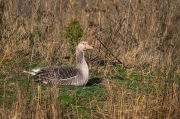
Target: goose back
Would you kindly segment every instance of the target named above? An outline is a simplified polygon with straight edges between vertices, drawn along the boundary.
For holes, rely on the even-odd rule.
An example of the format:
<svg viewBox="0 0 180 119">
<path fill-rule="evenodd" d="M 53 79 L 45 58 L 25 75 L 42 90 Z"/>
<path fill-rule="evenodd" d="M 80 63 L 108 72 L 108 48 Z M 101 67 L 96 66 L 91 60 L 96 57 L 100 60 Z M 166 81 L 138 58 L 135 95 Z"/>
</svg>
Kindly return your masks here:
<svg viewBox="0 0 180 119">
<path fill-rule="evenodd" d="M 34 80 L 38 82 L 42 82 L 51 84 L 66 85 L 78 85 L 77 83 L 78 81 L 76 80 L 80 80 L 82 77 L 81 72 L 75 67 L 67 65 L 63 65 L 65 66 L 51 67 L 49 67 L 42 69 L 33 76 Z"/>
</svg>

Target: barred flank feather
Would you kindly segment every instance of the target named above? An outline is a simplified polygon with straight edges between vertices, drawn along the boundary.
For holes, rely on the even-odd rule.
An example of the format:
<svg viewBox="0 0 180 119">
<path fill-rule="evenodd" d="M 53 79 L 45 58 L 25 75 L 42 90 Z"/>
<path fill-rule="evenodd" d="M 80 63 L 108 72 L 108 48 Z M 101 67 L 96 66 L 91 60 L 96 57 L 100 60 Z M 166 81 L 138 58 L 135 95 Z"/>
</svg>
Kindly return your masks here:
<svg viewBox="0 0 180 119">
<path fill-rule="evenodd" d="M 56 82 L 58 84 L 65 85 L 69 85 L 69 83 L 71 86 L 71 82 L 70 84 L 69 82 L 69 81 L 78 76 L 78 69 L 75 67 L 67 65 L 67 66 L 51 67 L 47 67 L 49 68 L 42 69 L 35 75 L 33 77 L 35 81 L 44 81 L 48 82 L 52 84 Z M 70 80 L 68 81 L 62 81 L 64 80 Z"/>
</svg>

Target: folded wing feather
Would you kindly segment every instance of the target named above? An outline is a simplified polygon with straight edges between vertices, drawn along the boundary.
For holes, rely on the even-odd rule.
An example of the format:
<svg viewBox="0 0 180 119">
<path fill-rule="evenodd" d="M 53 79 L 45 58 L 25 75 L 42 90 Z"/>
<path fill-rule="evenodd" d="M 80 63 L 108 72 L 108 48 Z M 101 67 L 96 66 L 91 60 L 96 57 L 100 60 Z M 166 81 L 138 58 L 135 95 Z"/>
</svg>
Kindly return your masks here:
<svg viewBox="0 0 180 119">
<path fill-rule="evenodd" d="M 72 78 L 77 76 L 78 74 L 78 70 L 77 68 L 72 66 L 66 65 L 67 66 L 51 67 L 50 67 L 42 69 L 33 76 L 34 80 L 37 81 L 43 82 L 45 81 L 50 83 L 53 82 L 60 80 L 65 80 L 72 79 Z"/>
</svg>

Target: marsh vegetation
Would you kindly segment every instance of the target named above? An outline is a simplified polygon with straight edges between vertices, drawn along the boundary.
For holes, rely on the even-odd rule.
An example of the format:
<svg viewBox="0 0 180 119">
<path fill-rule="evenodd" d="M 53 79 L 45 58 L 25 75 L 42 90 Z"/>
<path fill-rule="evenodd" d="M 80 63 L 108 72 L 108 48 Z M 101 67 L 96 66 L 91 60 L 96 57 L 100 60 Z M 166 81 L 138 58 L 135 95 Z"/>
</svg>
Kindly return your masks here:
<svg viewBox="0 0 180 119">
<path fill-rule="evenodd" d="M 180 116 L 180 25 L 180 0 L 160 0 L 156 1 L 150 0 L 93 0 L 95 1 L 87 0 L 82 1 L 80 0 L 1 0 L 0 3 L 0 94 L 0 118 L 5 119 L 13 118 L 44 119 L 92 118 L 123 119 L 143 119 L 147 118 L 156 119 L 178 119 Z M 90 72 L 89 81 L 85 87 L 65 86 L 54 86 L 33 82 L 30 75 L 23 73 L 24 69 L 28 71 L 34 68 L 44 66 L 71 65 L 75 65 L 75 48 L 79 41 L 87 41 L 95 50 L 86 52 L 86 60 L 89 66 Z"/>
</svg>

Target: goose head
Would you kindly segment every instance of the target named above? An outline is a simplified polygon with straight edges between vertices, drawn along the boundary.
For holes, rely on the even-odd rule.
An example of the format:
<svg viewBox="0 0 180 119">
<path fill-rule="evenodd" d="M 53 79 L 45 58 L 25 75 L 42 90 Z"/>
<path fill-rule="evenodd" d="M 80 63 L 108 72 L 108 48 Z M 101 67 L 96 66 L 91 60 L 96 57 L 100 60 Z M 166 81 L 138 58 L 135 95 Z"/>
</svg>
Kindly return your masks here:
<svg viewBox="0 0 180 119">
<path fill-rule="evenodd" d="M 89 49 L 93 49 L 94 48 L 90 46 L 86 41 L 83 41 L 79 43 L 77 47 L 79 50 L 84 51 Z"/>
</svg>

